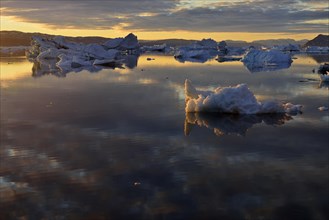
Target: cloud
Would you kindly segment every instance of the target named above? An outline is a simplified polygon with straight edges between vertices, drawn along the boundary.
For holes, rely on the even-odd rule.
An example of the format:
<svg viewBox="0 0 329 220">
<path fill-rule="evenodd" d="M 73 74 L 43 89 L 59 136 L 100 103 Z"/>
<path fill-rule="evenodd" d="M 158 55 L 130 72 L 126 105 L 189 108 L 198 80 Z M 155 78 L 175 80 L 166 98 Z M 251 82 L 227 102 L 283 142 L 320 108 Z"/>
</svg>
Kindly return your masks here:
<svg viewBox="0 0 329 220">
<path fill-rule="evenodd" d="M 302 0 L 282 0 L 279 5 L 277 2 L 268 0 L 233 1 L 217 1 L 211 0 L 205 1 L 183 0 L 139 0 L 85 1 L 61 0 L 53 1 L 37 0 L 39 1 L 2 1 L 2 15 L 7 16 L 14 16 L 18 19 L 31 22 L 40 23 L 57 28 L 105 29 L 112 29 L 116 27 L 129 30 L 152 31 L 168 31 L 181 30 L 205 32 L 258 32 L 317 33 L 327 32 L 328 26 L 325 22 L 316 23 L 309 21 L 320 20 L 328 20 L 328 9 L 326 0 L 314 0 L 310 1 Z"/>
</svg>

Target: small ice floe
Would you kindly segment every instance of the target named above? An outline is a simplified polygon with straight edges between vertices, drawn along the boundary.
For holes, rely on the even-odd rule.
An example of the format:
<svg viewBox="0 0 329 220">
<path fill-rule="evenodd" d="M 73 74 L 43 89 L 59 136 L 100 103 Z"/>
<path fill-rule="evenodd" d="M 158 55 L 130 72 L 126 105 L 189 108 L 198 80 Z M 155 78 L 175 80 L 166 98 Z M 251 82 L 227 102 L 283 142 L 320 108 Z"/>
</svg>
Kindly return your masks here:
<svg viewBox="0 0 329 220">
<path fill-rule="evenodd" d="M 320 111 L 328 111 L 328 107 L 324 106 L 322 106 L 317 109 Z"/>
<path fill-rule="evenodd" d="M 285 103 L 278 101 L 272 100 L 261 102 L 259 102 L 254 95 L 249 89 L 246 84 L 240 84 L 234 87 L 219 87 L 213 91 L 200 91 L 196 90 L 189 80 L 185 79 L 185 95 L 186 105 L 185 112 L 215 112 L 219 113 L 240 114 L 262 114 L 285 113 L 292 115 L 297 114 L 301 112 L 302 106 L 289 103 Z"/>
<path fill-rule="evenodd" d="M 242 61 L 249 71 L 253 72 L 266 71 L 276 70 L 285 68 L 289 68 L 292 62 L 292 59 L 290 54 L 286 54 L 278 50 L 274 50 L 264 51 L 255 49 L 251 49 L 244 57 L 241 61 Z"/>
</svg>

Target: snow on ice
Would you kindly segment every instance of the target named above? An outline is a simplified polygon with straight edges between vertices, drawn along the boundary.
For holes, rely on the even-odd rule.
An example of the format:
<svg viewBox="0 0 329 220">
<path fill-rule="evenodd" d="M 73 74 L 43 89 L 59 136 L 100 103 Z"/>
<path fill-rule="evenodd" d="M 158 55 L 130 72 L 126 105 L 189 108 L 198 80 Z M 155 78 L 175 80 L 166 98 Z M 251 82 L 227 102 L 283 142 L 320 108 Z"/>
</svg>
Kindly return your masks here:
<svg viewBox="0 0 329 220">
<path fill-rule="evenodd" d="M 246 84 L 240 84 L 234 87 L 219 87 L 213 91 L 199 91 L 192 85 L 190 80 L 186 79 L 185 82 L 185 92 L 186 106 L 185 110 L 187 113 L 192 112 L 216 112 L 220 113 L 241 114 L 264 114 L 281 113 L 285 113 L 293 115 L 297 114 L 301 112 L 302 106 L 289 103 L 283 103 L 279 101 L 269 100 L 270 101 L 259 102 L 254 95 L 249 89 Z"/>
</svg>

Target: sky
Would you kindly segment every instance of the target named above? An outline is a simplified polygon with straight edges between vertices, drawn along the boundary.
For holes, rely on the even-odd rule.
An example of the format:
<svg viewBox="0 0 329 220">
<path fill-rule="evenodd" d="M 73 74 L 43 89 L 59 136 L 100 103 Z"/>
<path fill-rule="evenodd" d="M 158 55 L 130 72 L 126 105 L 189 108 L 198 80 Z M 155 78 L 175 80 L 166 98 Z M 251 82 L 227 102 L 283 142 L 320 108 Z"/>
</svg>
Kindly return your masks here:
<svg viewBox="0 0 329 220">
<path fill-rule="evenodd" d="M 26 32 L 35 32 L 71 36 L 89 36 L 122 37 L 131 32 L 137 35 L 139 39 L 145 39 L 149 40 L 175 38 L 193 39 L 212 38 L 218 41 L 226 39 L 251 41 L 265 39 L 291 38 L 296 40 L 305 39 L 311 39 L 320 34 L 328 34 L 329 12 L 329 0 L 249 0 L 245 1 L 237 0 L 224 1 L 218 0 L 32 0 L 1 0 L 1 30 L 14 30 Z"/>
</svg>

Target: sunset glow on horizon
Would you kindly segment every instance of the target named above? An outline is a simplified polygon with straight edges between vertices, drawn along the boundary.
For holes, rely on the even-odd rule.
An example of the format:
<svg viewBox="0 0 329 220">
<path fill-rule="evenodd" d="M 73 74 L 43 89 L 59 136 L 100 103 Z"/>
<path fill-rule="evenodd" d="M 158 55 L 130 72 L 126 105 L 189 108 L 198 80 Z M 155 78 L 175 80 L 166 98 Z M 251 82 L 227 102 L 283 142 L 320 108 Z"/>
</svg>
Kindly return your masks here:
<svg viewBox="0 0 329 220">
<path fill-rule="evenodd" d="M 265 39 L 276 39 L 289 38 L 298 40 L 314 38 L 317 34 L 327 34 L 328 24 L 328 9 L 326 1 L 319 0 L 310 2 L 306 1 L 286 1 L 290 4 L 279 6 L 271 1 L 261 1 L 255 0 L 242 4 L 236 1 L 229 2 L 221 1 L 195 1 L 176 1 L 172 0 L 164 1 L 141 0 L 140 4 L 132 1 L 85 1 L 78 3 L 71 1 L 49 1 L 3 1 L 1 5 L 1 30 L 12 30 L 33 33 L 33 32 L 69 36 L 98 36 L 111 38 L 124 36 L 131 32 L 137 35 L 139 39 L 148 40 L 175 39 L 187 39 L 196 40 L 204 38 L 212 38 L 218 41 L 223 40 L 238 40 L 249 41 Z M 87 13 L 88 17 L 82 17 Z"/>
</svg>

